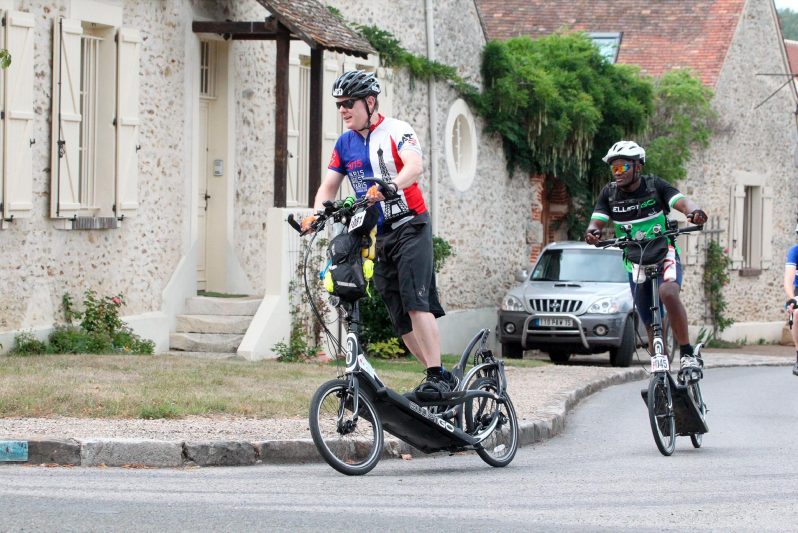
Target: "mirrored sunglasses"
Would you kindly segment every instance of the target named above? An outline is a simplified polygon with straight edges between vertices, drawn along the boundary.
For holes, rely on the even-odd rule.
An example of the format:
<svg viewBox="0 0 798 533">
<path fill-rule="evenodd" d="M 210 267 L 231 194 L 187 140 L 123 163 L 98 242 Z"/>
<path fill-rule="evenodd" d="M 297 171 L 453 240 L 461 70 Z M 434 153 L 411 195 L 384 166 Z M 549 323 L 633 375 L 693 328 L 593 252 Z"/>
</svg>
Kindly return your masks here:
<svg viewBox="0 0 798 533">
<path fill-rule="evenodd" d="M 611 170 L 613 174 L 620 174 L 624 173 L 628 171 L 632 168 L 632 163 L 619 163 L 611 165 Z"/>
<path fill-rule="evenodd" d="M 337 109 L 339 109 L 343 107 L 347 109 L 352 109 L 357 101 L 357 99 L 348 99 L 343 101 L 339 101 L 335 103 Z"/>
</svg>

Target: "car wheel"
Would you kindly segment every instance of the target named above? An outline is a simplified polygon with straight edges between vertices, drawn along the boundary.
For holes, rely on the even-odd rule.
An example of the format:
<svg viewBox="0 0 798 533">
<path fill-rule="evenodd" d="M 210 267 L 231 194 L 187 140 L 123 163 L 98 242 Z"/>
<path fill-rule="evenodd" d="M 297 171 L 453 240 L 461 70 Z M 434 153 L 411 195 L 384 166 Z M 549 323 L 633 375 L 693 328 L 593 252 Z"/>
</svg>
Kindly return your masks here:
<svg viewBox="0 0 798 533">
<path fill-rule="evenodd" d="M 628 367 L 631 363 L 635 350 L 635 333 L 634 320 L 630 317 L 625 321 L 621 343 L 618 347 L 610 349 L 610 361 L 612 366 L 619 367 Z"/>
<path fill-rule="evenodd" d="M 506 359 L 518 359 L 522 358 L 523 354 L 523 349 L 519 343 L 502 343 L 502 357 Z"/>
<path fill-rule="evenodd" d="M 556 364 L 563 364 L 567 363 L 571 355 L 571 353 L 567 351 L 563 350 L 553 350 L 549 352 L 549 357 L 552 362 Z"/>
</svg>

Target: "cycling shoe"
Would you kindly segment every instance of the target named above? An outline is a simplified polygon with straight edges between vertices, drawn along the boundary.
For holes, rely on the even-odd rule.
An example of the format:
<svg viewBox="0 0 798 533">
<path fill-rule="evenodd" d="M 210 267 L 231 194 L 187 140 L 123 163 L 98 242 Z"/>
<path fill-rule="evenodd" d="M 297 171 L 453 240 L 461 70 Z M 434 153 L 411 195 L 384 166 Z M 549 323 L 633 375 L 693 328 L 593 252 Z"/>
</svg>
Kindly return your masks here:
<svg viewBox="0 0 798 533">
<path fill-rule="evenodd" d="M 683 355 L 680 360 L 681 367 L 679 373 L 687 382 L 694 382 L 700 380 L 703 376 L 702 367 L 703 369 L 703 360 L 699 357 L 692 355 Z"/>
</svg>

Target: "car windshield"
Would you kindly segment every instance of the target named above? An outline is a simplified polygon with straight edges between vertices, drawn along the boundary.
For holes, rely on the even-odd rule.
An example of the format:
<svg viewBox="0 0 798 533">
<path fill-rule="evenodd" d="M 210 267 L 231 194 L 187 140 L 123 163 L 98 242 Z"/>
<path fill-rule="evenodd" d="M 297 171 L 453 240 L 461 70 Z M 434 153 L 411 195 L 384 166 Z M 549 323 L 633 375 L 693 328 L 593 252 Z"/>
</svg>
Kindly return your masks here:
<svg viewBox="0 0 798 533">
<path fill-rule="evenodd" d="M 531 281 L 587 282 L 610 282 L 623 283 L 628 282 L 628 276 L 622 260 L 621 252 L 616 250 L 591 249 L 555 249 L 545 251 L 537 263 L 531 275 Z"/>
</svg>

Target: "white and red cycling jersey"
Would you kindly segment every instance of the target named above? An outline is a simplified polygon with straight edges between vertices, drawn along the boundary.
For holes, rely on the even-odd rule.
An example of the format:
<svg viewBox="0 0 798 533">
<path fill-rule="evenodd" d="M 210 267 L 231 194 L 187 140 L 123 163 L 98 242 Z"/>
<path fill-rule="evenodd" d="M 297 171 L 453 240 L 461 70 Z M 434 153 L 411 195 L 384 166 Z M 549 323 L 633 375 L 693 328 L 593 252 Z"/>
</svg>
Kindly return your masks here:
<svg viewBox="0 0 798 533">
<path fill-rule="evenodd" d="M 399 154 L 406 150 L 411 150 L 421 155 L 422 151 L 416 133 L 410 125 L 403 121 L 379 115 L 377 123 L 371 126 L 369 134 L 365 138 L 357 132 L 350 130 L 341 135 L 335 145 L 328 168 L 347 176 L 358 198 L 362 197 L 373 183 L 366 180 L 374 176 L 390 183 L 403 168 L 403 162 Z M 387 225 L 395 226 L 407 220 L 412 216 L 426 212 L 426 207 L 422 193 L 416 182 L 400 191 L 397 197 L 379 203 L 380 215 L 378 226 L 382 233 Z"/>
</svg>

